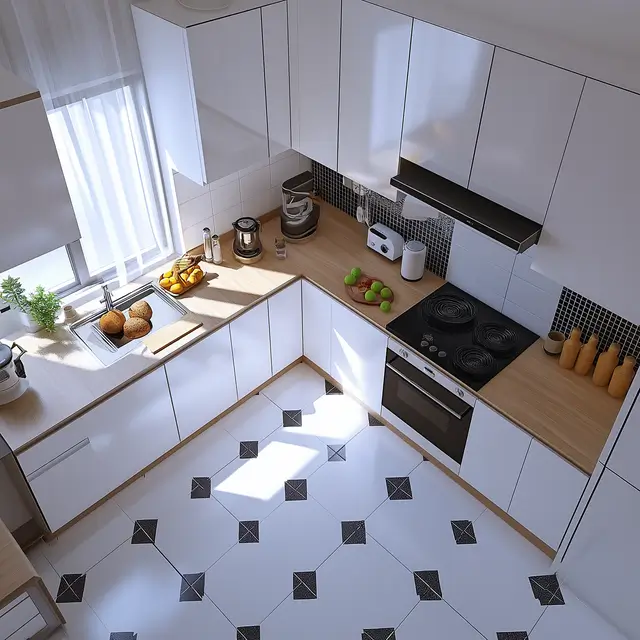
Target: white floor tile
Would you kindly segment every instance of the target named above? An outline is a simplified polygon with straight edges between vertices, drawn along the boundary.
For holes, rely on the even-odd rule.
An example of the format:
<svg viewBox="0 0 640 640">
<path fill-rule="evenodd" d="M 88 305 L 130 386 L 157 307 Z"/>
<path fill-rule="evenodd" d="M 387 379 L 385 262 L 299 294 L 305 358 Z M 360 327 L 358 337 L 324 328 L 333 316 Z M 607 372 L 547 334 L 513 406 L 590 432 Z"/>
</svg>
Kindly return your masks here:
<svg viewBox="0 0 640 640">
<path fill-rule="evenodd" d="M 309 479 L 308 488 L 311 495 L 336 517 L 342 520 L 364 520 L 388 498 L 386 478 L 407 476 L 422 460 L 422 456 L 412 449 L 385 427 L 367 427 L 346 444 L 346 462 L 329 462 L 323 466 Z"/>
<path fill-rule="evenodd" d="M 238 544 L 212 567 L 206 577 L 206 593 L 236 626 L 259 625 L 293 590 L 293 572 L 315 570 L 341 543 L 341 525 L 322 506 L 312 499 L 304 501 L 284 502 L 268 517 L 259 524 L 259 542 Z"/>
<path fill-rule="evenodd" d="M 282 410 L 261 393 L 248 400 L 230 414 L 217 423 L 216 428 L 223 428 L 238 441 L 258 441 L 262 440 L 271 434 L 282 425 Z"/>
<path fill-rule="evenodd" d="M 200 640 L 209 636 L 223 640 L 235 640 L 235 631 L 228 621 L 206 597 L 200 602 L 179 602 L 182 578 L 153 545 L 136 545 L 125 543 L 87 573 L 84 598 L 110 631 L 133 632 L 138 634 L 138 640 Z"/>
<path fill-rule="evenodd" d="M 115 549 L 123 542 L 131 537 L 133 532 L 133 526 L 131 521 L 114 500 L 110 500 L 87 516 L 73 527 L 42 548 L 43 553 L 59 575 L 66 574 L 81 574 L 87 571 Z"/>
<path fill-rule="evenodd" d="M 247 459 L 236 459 L 212 478 L 212 495 L 218 500 L 239 520 L 261 520 L 271 513 L 285 499 L 284 482 L 293 479 L 307 479 L 321 465 L 327 460 L 326 445 L 317 438 L 297 432 L 293 429 L 287 430 L 281 428 L 259 443 L 259 453 L 257 458 Z"/>
<path fill-rule="evenodd" d="M 260 393 L 264 395 L 283 410 L 301 409 L 305 415 L 315 412 L 315 404 L 317 400 L 325 395 L 325 381 L 321 376 L 305 364 L 300 364 L 276 380 Z"/>
<path fill-rule="evenodd" d="M 402 623 L 396 631 L 396 640 L 417 640 L 421 638 L 438 638 L 456 640 L 482 640 L 483 636 L 467 621 L 463 618 L 447 603 L 443 599 L 434 601 L 423 601 L 419 603 Z"/>
</svg>

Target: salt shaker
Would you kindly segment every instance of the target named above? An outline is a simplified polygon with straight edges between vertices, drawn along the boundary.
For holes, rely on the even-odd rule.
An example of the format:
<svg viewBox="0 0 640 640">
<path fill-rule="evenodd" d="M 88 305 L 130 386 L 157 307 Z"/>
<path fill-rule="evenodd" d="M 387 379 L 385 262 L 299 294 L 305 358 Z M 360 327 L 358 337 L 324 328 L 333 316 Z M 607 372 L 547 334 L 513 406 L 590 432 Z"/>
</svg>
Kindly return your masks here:
<svg viewBox="0 0 640 640">
<path fill-rule="evenodd" d="M 210 263 L 213 262 L 213 255 L 212 238 L 210 228 L 206 227 L 203 230 L 203 243 L 204 247 L 205 261 Z"/>
<path fill-rule="evenodd" d="M 211 239 L 212 248 L 213 264 L 219 265 L 223 263 L 222 251 L 221 246 L 218 235 L 213 235 Z"/>
</svg>

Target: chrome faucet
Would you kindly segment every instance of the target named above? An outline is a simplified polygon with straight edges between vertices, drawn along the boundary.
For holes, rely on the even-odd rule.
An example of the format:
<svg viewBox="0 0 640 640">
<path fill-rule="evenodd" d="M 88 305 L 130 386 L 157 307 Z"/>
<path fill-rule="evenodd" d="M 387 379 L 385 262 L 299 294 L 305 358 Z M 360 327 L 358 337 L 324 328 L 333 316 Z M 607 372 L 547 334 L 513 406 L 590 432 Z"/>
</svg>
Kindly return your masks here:
<svg viewBox="0 0 640 640">
<path fill-rule="evenodd" d="M 105 303 L 106 311 L 110 311 L 114 308 L 112 296 L 107 284 L 102 285 L 103 293 L 104 298 L 100 300 L 100 303 Z"/>
</svg>

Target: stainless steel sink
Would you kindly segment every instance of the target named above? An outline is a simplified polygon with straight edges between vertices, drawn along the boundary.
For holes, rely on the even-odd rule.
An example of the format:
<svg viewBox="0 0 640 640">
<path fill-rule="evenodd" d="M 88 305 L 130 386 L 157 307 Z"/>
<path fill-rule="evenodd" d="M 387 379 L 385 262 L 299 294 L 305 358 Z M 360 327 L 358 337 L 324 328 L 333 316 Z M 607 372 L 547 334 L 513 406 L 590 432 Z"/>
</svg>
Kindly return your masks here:
<svg viewBox="0 0 640 640">
<path fill-rule="evenodd" d="M 90 316 L 86 317 L 70 326 L 71 332 L 107 367 L 130 353 L 142 344 L 141 339 L 128 339 L 122 333 L 114 336 L 105 334 L 100 328 L 99 320 L 107 311 L 103 309 Z M 168 295 L 161 289 L 150 283 L 139 288 L 127 295 L 115 300 L 113 304 L 114 308 L 120 310 L 128 317 L 128 311 L 132 304 L 141 300 L 146 300 L 154 311 L 151 320 L 152 329 L 149 335 L 177 321 L 187 313 L 186 308 L 175 299 Z"/>
</svg>

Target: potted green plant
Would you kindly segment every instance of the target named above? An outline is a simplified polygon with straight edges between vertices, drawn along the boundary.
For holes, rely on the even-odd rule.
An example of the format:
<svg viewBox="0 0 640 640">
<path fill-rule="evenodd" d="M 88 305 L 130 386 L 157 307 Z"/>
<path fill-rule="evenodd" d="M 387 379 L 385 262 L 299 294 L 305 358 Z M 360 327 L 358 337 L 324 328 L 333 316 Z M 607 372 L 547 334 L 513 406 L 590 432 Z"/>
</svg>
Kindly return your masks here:
<svg viewBox="0 0 640 640">
<path fill-rule="evenodd" d="M 44 328 L 49 331 L 54 331 L 55 323 L 61 307 L 60 300 L 56 294 L 45 290 L 43 286 L 38 286 L 32 294 L 27 294 L 19 278 L 9 276 L 0 283 L 0 297 L 17 309 L 22 323 L 30 333 L 34 333 Z"/>
</svg>

